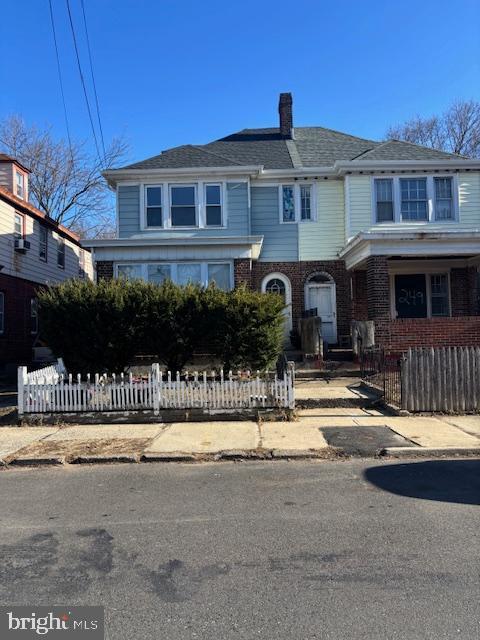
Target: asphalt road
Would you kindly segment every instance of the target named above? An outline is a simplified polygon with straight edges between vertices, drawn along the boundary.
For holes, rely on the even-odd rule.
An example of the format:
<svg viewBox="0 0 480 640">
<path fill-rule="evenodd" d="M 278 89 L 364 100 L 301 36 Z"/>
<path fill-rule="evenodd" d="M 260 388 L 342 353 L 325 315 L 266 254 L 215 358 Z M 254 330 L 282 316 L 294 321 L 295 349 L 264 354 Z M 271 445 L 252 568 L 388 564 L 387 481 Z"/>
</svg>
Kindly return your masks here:
<svg viewBox="0 0 480 640">
<path fill-rule="evenodd" d="M 108 637 L 113 640 L 240 639 L 346 640 L 353 639 L 478 639 L 480 634 L 479 532 L 480 460 L 390 462 L 354 460 L 350 461 L 218 463 L 200 465 L 152 464 L 0 471 L 0 604 L 105 605 Z"/>
</svg>

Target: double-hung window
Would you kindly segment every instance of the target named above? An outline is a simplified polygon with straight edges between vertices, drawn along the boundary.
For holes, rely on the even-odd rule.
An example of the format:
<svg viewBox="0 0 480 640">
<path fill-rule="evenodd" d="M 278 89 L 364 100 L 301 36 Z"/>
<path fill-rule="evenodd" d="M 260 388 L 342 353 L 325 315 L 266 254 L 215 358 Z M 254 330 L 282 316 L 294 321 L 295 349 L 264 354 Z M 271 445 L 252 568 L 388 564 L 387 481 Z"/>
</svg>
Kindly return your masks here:
<svg viewBox="0 0 480 640">
<path fill-rule="evenodd" d="M 24 237 L 24 217 L 23 215 L 16 212 L 15 211 L 14 220 L 14 236 L 16 239 L 20 239 Z"/>
<path fill-rule="evenodd" d="M 401 213 L 402 220 L 428 220 L 428 207 L 427 178 L 400 178 Z"/>
<path fill-rule="evenodd" d="M 57 266 L 63 269 L 65 268 L 65 243 L 63 239 L 62 238 L 58 238 L 57 243 Z"/>
<path fill-rule="evenodd" d="M 312 219 L 312 185 L 300 185 L 300 219 L 303 221 Z"/>
<path fill-rule="evenodd" d="M 170 215 L 172 227 L 192 227 L 197 226 L 197 189 L 196 185 L 170 185 Z"/>
<path fill-rule="evenodd" d="M 4 334 L 5 328 L 5 294 L 2 292 L 0 292 L 0 335 Z"/>
<path fill-rule="evenodd" d="M 315 220 L 314 188 L 312 184 L 304 184 L 297 183 L 293 184 L 280 185 L 280 199 L 281 223 L 292 223 L 310 221 Z"/>
<path fill-rule="evenodd" d="M 394 221 L 394 211 L 393 188 L 393 179 L 376 179 L 375 182 L 376 217 L 376 221 L 380 223 L 383 222 L 389 222 Z"/>
<path fill-rule="evenodd" d="M 435 215 L 435 220 L 452 220 L 454 217 L 452 177 L 435 177 L 434 180 Z"/>
<path fill-rule="evenodd" d="M 162 227 L 163 223 L 163 214 L 162 199 L 163 191 L 161 186 L 145 186 L 145 205 L 146 227 Z"/>
<path fill-rule="evenodd" d="M 24 174 L 18 171 L 16 171 L 16 194 L 19 198 L 24 199 Z"/>
<path fill-rule="evenodd" d="M 205 184 L 205 204 L 206 218 L 205 216 L 206 226 L 222 226 L 223 223 L 222 218 L 222 190 L 220 184 Z"/>
<path fill-rule="evenodd" d="M 47 228 L 40 224 L 39 231 L 39 256 L 40 260 L 46 262 L 48 254 L 48 232 Z"/>
<path fill-rule="evenodd" d="M 430 277 L 431 301 L 431 313 L 432 317 L 441 316 L 449 316 L 449 303 L 448 280 L 447 274 L 432 274 Z"/>
</svg>

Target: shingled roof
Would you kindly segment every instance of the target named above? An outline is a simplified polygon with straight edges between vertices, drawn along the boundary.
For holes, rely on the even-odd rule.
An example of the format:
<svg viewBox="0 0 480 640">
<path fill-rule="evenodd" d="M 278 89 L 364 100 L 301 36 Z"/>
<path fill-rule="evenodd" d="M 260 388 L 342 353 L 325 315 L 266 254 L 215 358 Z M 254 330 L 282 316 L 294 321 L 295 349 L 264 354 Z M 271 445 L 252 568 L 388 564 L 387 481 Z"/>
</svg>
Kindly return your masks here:
<svg viewBox="0 0 480 640">
<path fill-rule="evenodd" d="M 261 165 L 266 169 L 298 169 L 312 167 L 332 167 L 336 161 L 367 161 L 442 160 L 459 158 L 459 156 L 402 141 L 394 140 L 379 142 L 354 136 L 322 127 L 296 127 L 292 130 L 293 137 L 282 135 L 280 127 L 272 128 L 245 129 L 203 145 L 184 145 L 163 151 L 161 154 L 127 166 L 122 169 L 155 169 L 240 166 L 254 166 Z"/>
</svg>

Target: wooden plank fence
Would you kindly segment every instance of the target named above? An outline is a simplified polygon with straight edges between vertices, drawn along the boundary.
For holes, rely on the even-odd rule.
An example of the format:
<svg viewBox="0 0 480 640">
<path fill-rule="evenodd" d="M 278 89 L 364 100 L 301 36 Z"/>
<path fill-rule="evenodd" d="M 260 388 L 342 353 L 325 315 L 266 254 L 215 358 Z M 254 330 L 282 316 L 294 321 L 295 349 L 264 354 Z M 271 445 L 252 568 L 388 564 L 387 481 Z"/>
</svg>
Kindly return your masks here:
<svg viewBox="0 0 480 640">
<path fill-rule="evenodd" d="M 435 348 L 410 348 L 402 362 L 402 408 L 412 412 L 436 412 L 457 413 L 480 412 L 480 347 L 463 347 Z"/>
<path fill-rule="evenodd" d="M 85 379 L 48 368 L 27 374 L 25 367 L 18 367 L 18 412 L 20 416 L 26 413 L 32 414 L 71 412 L 86 412 L 152 410 L 158 415 L 160 409 L 187 409 L 191 408 L 210 409 L 294 408 L 294 373 L 291 367 L 281 376 L 247 372 L 228 373 L 218 372 L 169 373 L 163 374 L 156 362 L 147 376 L 139 377 L 120 375 L 87 375 Z"/>
</svg>

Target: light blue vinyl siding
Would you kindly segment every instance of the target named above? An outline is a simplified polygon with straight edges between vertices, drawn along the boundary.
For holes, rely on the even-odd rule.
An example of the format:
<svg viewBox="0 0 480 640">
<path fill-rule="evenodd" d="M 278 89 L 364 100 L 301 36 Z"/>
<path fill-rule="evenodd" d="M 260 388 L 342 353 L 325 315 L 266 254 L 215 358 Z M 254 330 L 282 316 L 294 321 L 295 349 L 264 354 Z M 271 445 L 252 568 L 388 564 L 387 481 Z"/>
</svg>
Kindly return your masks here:
<svg viewBox="0 0 480 640">
<path fill-rule="evenodd" d="M 226 208 L 227 224 L 226 228 L 208 228 L 183 230 L 179 229 L 155 230 L 156 235 L 160 234 L 162 238 L 174 238 L 207 236 L 212 237 L 249 235 L 248 212 L 248 186 L 246 182 L 240 183 L 227 183 L 226 187 L 227 197 Z M 119 237 L 123 238 L 135 235 L 144 235 L 148 237 L 153 231 L 140 229 L 140 186 L 119 186 L 118 193 Z"/>
<path fill-rule="evenodd" d="M 140 229 L 140 193 L 139 186 L 119 186 L 117 195 L 118 201 L 118 229 L 120 238 L 125 238 L 139 233 Z"/>
<path fill-rule="evenodd" d="M 259 261 L 298 261 L 298 224 L 280 224 L 279 219 L 278 187 L 251 187 L 251 203 L 252 235 L 264 235 L 264 241 Z"/>
</svg>

